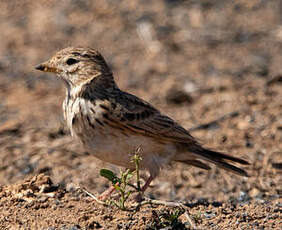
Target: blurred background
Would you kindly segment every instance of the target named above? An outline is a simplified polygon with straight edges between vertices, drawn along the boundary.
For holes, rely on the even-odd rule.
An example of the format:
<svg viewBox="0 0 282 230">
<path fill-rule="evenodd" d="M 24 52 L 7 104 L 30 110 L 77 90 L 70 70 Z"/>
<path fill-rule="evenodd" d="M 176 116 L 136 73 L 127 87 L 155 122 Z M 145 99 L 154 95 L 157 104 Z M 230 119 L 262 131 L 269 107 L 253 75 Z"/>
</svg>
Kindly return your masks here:
<svg viewBox="0 0 282 230">
<path fill-rule="evenodd" d="M 47 59 L 57 51 L 68 46 L 83 46 L 95 48 L 101 52 L 113 70 L 117 82 L 120 87 L 149 101 L 158 108 L 178 121 L 206 146 L 246 159 L 253 164 L 247 168 L 251 177 L 248 179 L 235 176 L 214 167 L 210 173 L 180 164 L 164 170 L 152 189 L 148 193 L 152 196 L 165 199 L 191 200 L 200 198 L 217 200 L 261 198 L 269 197 L 275 199 L 281 195 L 281 174 L 277 168 L 277 163 L 281 162 L 282 132 L 282 64 L 282 40 L 281 7 L 280 0 L 238 0 L 234 1 L 216 0 L 162 0 L 156 1 L 140 0 L 120 1 L 110 0 L 100 1 L 66 0 L 58 1 L 12 0 L 0 0 L 0 182 L 3 186 L 14 183 L 29 176 L 41 173 L 49 174 L 53 180 L 71 190 L 77 184 L 81 183 L 93 192 L 101 192 L 108 186 L 108 182 L 98 176 L 100 167 L 116 168 L 103 163 L 83 151 L 80 145 L 72 141 L 64 125 L 61 108 L 65 92 L 64 85 L 54 76 L 34 70 L 35 65 Z"/>
</svg>

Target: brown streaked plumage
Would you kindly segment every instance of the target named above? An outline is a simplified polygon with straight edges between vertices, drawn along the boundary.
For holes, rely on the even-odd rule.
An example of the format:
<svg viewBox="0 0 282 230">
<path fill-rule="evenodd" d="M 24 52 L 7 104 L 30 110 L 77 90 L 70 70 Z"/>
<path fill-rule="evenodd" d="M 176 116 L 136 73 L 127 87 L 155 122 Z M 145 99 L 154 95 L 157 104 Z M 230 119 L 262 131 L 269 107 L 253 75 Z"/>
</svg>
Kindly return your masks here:
<svg viewBox="0 0 282 230">
<path fill-rule="evenodd" d="M 100 159 L 121 166 L 132 168 L 134 167 L 130 161 L 131 155 L 138 146 L 141 146 L 141 158 L 142 156 L 141 168 L 149 171 L 150 177 L 143 188 L 145 190 L 157 175 L 161 167 L 172 161 L 183 162 L 207 170 L 211 168 L 203 162 L 208 161 L 222 168 L 243 176 L 248 176 L 245 171 L 227 162 L 230 161 L 245 165 L 249 163 L 239 158 L 231 156 L 202 147 L 189 133 L 189 132 L 169 117 L 163 114 L 152 106 L 147 102 L 131 94 L 125 92 L 119 89 L 114 80 L 111 70 L 100 53 L 94 50 L 87 48 L 78 48 L 70 47 L 60 51 L 47 61 L 37 66 L 36 69 L 43 71 L 56 73 L 63 81 L 67 87 L 66 96 L 63 105 L 64 116 L 72 135 L 81 140 L 87 150 Z"/>
</svg>

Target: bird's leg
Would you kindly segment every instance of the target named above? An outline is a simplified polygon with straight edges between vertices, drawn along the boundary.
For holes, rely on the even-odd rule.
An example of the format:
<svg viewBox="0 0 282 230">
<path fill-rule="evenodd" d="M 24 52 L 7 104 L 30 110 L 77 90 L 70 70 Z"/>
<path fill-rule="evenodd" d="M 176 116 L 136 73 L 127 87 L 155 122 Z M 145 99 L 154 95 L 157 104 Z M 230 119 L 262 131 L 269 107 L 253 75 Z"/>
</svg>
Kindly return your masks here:
<svg viewBox="0 0 282 230">
<path fill-rule="evenodd" d="M 148 187 L 149 187 L 151 182 L 155 179 L 156 176 L 153 176 L 151 174 L 141 189 L 141 192 L 140 190 L 138 194 L 135 198 L 135 199 L 137 202 L 141 202 L 143 198 L 142 199 L 143 194 Z"/>
<path fill-rule="evenodd" d="M 143 198 L 142 199 L 143 194 L 148 187 L 149 187 L 151 183 L 155 178 L 157 176 L 154 176 L 150 175 L 148 179 L 147 179 L 145 183 L 140 190 L 138 194 L 135 198 L 135 199 L 137 202 L 141 202 Z M 115 189 L 114 185 L 112 185 L 99 196 L 98 199 L 102 201 L 106 201 L 111 195 L 115 190 Z M 119 185 L 119 182 L 117 182 L 116 185 Z"/>
<path fill-rule="evenodd" d="M 145 190 L 149 187 L 151 182 L 155 179 L 155 176 L 150 175 L 149 177 L 141 189 L 141 192 L 145 192 Z"/>
<path fill-rule="evenodd" d="M 99 195 L 98 199 L 102 201 L 106 201 L 111 195 L 115 190 L 115 189 L 114 185 L 111 185 L 110 187 L 101 194 Z M 116 185 L 119 185 L 119 182 L 117 182 Z"/>
</svg>

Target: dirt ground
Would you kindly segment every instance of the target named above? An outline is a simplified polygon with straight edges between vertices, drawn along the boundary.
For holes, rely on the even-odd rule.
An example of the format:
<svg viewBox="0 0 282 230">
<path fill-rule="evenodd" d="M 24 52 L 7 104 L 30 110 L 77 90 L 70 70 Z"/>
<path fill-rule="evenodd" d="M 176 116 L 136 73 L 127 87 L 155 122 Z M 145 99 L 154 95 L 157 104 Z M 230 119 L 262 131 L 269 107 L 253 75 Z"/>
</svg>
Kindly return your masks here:
<svg viewBox="0 0 282 230">
<path fill-rule="evenodd" d="M 188 213 L 197 229 L 282 229 L 282 223 L 282 68 L 282 31 L 281 6 L 277 0 L 240 0 L 236 1 L 210 0 L 196 1 L 174 0 L 150 1 L 134 0 L 128 1 L 36 0 L 0 0 L 0 191 L 0 229 L 61 229 L 66 230 L 89 229 L 192 229 L 186 215 Z M 135 212 L 124 211 L 98 204 L 78 187 L 82 186 L 97 196 L 111 184 L 99 175 L 100 168 L 107 168 L 119 173 L 118 168 L 98 160 L 83 150 L 80 144 L 72 140 L 63 122 L 61 107 L 65 92 L 64 85 L 54 77 L 34 70 L 35 65 L 47 59 L 55 52 L 67 46 L 86 46 L 98 49 L 106 58 L 113 70 L 119 87 L 149 101 L 159 109 L 175 119 L 207 146 L 248 160 L 251 164 L 244 168 L 249 172 L 250 178 L 240 177 L 214 167 L 209 172 L 179 164 L 164 169 L 145 195 L 160 200 L 183 202 L 189 211 L 170 221 L 177 209 L 160 205 L 145 205 Z"/>
</svg>

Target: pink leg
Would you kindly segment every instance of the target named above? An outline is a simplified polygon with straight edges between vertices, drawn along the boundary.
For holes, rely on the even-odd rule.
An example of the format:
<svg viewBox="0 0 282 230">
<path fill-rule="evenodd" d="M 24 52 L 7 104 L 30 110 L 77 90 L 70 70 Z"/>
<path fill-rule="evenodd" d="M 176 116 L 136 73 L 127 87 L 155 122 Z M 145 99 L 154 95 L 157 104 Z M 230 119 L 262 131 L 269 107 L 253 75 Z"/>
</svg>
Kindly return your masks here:
<svg viewBox="0 0 282 230">
<path fill-rule="evenodd" d="M 155 175 L 154 177 L 150 175 L 150 176 L 147 180 L 144 185 L 141 189 L 142 192 L 146 192 L 144 191 L 149 187 L 151 182 L 155 179 Z"/>
<path fill-rule="evenodd" d="M 137 196 L 136 195 L 135 199 L 137 202 L 141 202 L 143 200 L 142 195 L 143 197 L 143 194 L 148 187 L 149 187 L 151 182 L 152 182 L 155 177 L 156 176 L 151 176 L 150 174 L 150 176 L 147 180 L 144 185 L 141 189 L 141 190 Z"/>
<path fill-rule="evenodd" d="M 115 190 L 115 188 L 113 185 L 111 186 L 100 195 L 99 195 L 98 199 L 102 201 L 103 201 L 107 200 L 110 196 Z M 118 185 L 119 185 L 119 183 L 115 184 Z"/>
</svg>

